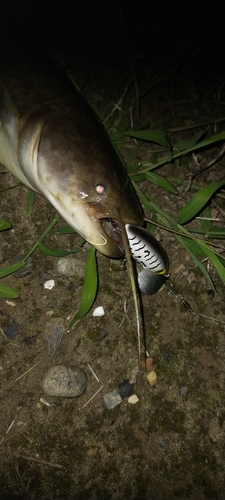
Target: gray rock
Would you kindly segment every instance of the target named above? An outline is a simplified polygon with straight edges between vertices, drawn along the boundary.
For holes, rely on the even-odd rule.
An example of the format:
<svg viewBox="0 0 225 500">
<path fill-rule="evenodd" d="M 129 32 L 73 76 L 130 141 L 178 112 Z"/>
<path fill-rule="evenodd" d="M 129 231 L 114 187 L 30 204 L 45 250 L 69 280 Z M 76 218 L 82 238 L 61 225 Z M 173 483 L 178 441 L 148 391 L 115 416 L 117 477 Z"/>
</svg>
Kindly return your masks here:
<svg viewBox="0 0 225 500">
<path fill-rule="evenodd" d="M 56 351 L 60 344 L 63 336 L 65 332 L 64 320 L 61 318 L 53 318 L 45 325 L 44 330 L 42 337 L 47 347 L 48 352 L 51 357 L 53 357 L 54 356 Z"/>
<path fill-rule="evenodd" d="M 182 386 L 181 389 L 181 395 L 182 397 L 187 395 L 189 391 L 187 387 L 186 386 Z"/>
<path fill-rule="evenodd" d="M 20 328 L 20 324 L 13 320 L 13 321 L 4 328 L 4 332 L 6 337 L 11 340 L 12 339 L 14 339 L 19 328 Z"/>
<path fill-rule="evenodd" d="M 57 265 L 58 273 L 59 273 L 65 276 L 72 276 L 83 277 L 84 275 L 85 266 L 85 262 L 78 257 L 63 257 L 65 258 L 60 258 Z"/>
<path fill-rule="evenodd" d="M 118 393 L 116 389 L 115 389 L 109 393 L 105 394 L 103 398 L 103 402 L 102 403 L 104 408 L 108 409 L 112 409 L 122 402 L 122 398 L 121 397 Z"/>
<path fill-rule="evenodd" d="M 166 440 L 160 436 L 159 436 L 156 438 L 157 442 L 161 448 L 167 451 L 170 449 L 169 445 L 167 441 L 168 440 Z"/>
<path fill-rule="evenodd" d="M 55 366 L 49 369 L 44 378 L 43 383 L 43 388 L 46 393 L 51 396 L 60 397 L 75 397 L 79 396 L 85 392 L 86 386 L 86 376 L 84 371 L 78 367 L 67 367 L 63 365 Z"/>
</svg>

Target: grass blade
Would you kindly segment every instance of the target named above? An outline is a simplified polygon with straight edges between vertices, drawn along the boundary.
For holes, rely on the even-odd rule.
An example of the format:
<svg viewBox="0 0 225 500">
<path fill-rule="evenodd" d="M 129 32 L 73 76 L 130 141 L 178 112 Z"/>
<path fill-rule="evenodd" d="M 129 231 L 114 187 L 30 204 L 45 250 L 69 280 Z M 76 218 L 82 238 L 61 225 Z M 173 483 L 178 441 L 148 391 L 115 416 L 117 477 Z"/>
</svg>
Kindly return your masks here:
<svg viewBox="0 0 225 500">
<path fill-rule="evenodd" d="M 19 296 L 19 295 L 14 289 L 9 287 L 5 285 L 0 284 L 0 297 L 13 299 L 14 298 L 18 298 Z"/>
<path fill-rule="evenodd" d="M 146 172 L 145 175 L 146 179 L 147 179 L 152 183 L 164 189 L 165 190 L 174 194 L 177 194 L 176 190 L 173 187 L 167 180 L 160 176 L 159 176 L 152 172 Z M 136 179 L 132 177 L 133 180 L 137 180 Z M 141 173 L 140 176 L 138 177 L 141 177 Z M 142 180 L 141 178 L 140 180 Z"/>
<path fill-rule="evenodd" d="M 85 316 L 92 306 L 96 297 L 98 281 L 97 269 L 96 256 L 96 252 L 95 248 L 91 246 L 86 263 L 85 270 L 85 274 L 84 283 L 82 291 L 80 305 L 77 313 L 71 322 L 68 328 L 69 332 L 75 323 Z"/>
<path fill-rule="evenodd" d="M 76 248 L 69 250 L 51 249 L 47 247 L 41 243 L 39 243 L 38 247 L 44 254 L 49 255 L 55 257 L 64 257 L 71 254 L 72 253 L 77 253 L 81 251 L 81 249 L 80 248 Z"/>
<path fill-rule="evenodd" d="M 192 253 L 187 244 L 187 240 L 184 239 L 186 238 L 181 238 L 179 237 L 178 239 L 179 241 L 184 247 L 188 252 L 201 271 L 204 276 L 205 276 L 213 290 L 217 293 L 213 282 L 206 268 L 205 267 L 193 253 Z"/>
<path fill-rule="evenodd" d="M 178 218 L 178 224 L 185 224 L 196 216 L 203 208 L 210 199 L 215 192 L 219 189 L 225 184 L 225 180 L 221 181 L 212 183 L 211 184 L 201 189 L 196 193 L 195 193 L 191 199 L 181 211 Z"/>
<path fill-rule="evenodd" d="M 215 253 L 206 243 L 200 242 L 199 243 L 199 244 L 213 265 L 217 271 L 217 272 L 224 284 L 225 282 L 225 268 Z"/>
<path fill-rule="evenodd" d="M 11 228 L 11 224 L 9 222 L 2 220 L 4 221 L 0 221 L 0 231 L 1 231 Z"/>
<path fill-rule="evenodd" d="M 128 130 L 127 135 L 135 138 L 140 140 L 154 142 L 160 145 L 166 149 L 171 152 L 172 149 L 171 145 L 167 139 L 166 136 L 163 132 L 159 131 L 148 130 L 138 131 Z"/>
<path fill-rule="evenodd" d="M 0 278 L 2 278 L 11 274 L 12 274 L 20 269 L 24 267 L 25 263 L 25 261 L 22 261 L 18 263 L 13 265 L 9 266 L 6 268 L 2 270 L 0 270 Z"/>
</svg>

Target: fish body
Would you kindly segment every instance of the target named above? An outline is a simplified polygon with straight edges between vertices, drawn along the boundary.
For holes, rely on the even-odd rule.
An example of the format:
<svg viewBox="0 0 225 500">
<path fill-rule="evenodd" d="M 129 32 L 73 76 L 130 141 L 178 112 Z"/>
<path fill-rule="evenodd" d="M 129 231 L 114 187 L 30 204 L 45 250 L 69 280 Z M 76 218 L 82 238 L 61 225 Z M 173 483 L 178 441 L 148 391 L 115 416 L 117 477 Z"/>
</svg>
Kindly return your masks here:
<svg viewBox="0 0 225 500">
<path fill-rule="evenodd" d="M 51 66 L 50 62 L 44 62 L 44 56 L 33 50 L 28 52 L 23 45 L 1 55 L 0 74 L 0 163 L 29 188 L 45 196 L 68 223 L 73 228 L 103 254 L 114 258 L 122 256 L 124 251 L 120 228 L 126 224 L 143 225 L 143 213 L 126 171 L 107 134 L 91 108 L 61 72 Z"/>
</svg>

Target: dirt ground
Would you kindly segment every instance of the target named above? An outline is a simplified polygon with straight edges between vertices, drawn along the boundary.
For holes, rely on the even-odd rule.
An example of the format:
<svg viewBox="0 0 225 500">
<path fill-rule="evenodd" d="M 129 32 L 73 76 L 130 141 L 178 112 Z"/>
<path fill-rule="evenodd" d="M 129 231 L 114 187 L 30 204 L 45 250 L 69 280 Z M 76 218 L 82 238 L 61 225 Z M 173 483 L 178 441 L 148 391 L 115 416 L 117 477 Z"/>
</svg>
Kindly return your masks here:
<svg viewBox="0 0 225 500">
<path fill-rule="evenodd" d="M 1 417 L 0 440 L 0 487 L 2 500 L 35 499 L 101 500 L 132 499 L 161 500 L 168 499 L 225 500 L 224 465 L 224 353 L 224 303 L 218 295 L 212 296 L 209 285 L 173 235 L 157 229 L 156 234 L 169 254 L 171 279 L 191 308 L 187 309 L 165 289 L 152 296 L 142 296 L 147 351 L 153 358 L 158 381 L 154 387 L 149 384 L 146 372 L 139 367 L 132 295 L 126 272 L 119 261 L 108 259 L 98 253 L 99 288 L 95 305 L 103 305 L 106 316 L 94 318 L 91 311 L 69 333 L 64 335 L 54 357 L 50 357 L 42 337 L 45 326 L 52 318 L 62 318 L 67 328 L 78 307 L 83 281 L 79 276 L 65 277 L 57 272 L 57 259 L 37 251 L 32 255 L 33 272 L 23 278 L 9 277 L 2 282 L 18 290 L 20 297 L 16 300 L 0 299 L 1 352 L 0 375 L 0 407 Z M 26 212 L 26 187 L 19 187 L 0 194 L 0 218 L 11 223 L 13 229 L 0 233 L 0 266 L 4 269 L 16 255 L 25 255 L 55 216 L 55 211 L 46 200 L 36 194 L 32 215 L 28 218 Z M 50 367 L 61 364 L 68 366 L 78 365 L 85 371 L 87 378 L 86 392 L 78 398 L 55 398 L 45 395 L 42 386 L 43 377 Z M 126 398 L 113 411 L 102 407 L 102 396 L 114 389 L 125 379 L 135 381 L 134 391 L 139 400 L 136 405 L 129 404 Z M 143 190 L 175 217 L 191 194 L 184 196 L 184 188 L 179 188 L 177 197 L 151 185 L 143 185 Z M 70 249 L 80 242 L 79 235 L 59 236 L 54 229 L 45 242 L 48 247 Z M 153 119 L 167 113 L 171 101 L 167 90 L 168 102 L 158 95 L 154 102 L 145 103 L 143 113 Z M 197 180 L 203 184 L 210 180 L 221 180 L 224 170 L 224 159 Z M 168 165 L 159 174 L 184 177 L 188 170 L 178 165 Z M 10 174 L 1 174 L 1 186 L 12 186 L 16 182 Z M 85 264 L 87 248 L 80 253 L 71 258 L 79 259 L 79 267 Z M 55 279 L 55 287 L 51 290 L 44 289 L 45 279 Z M 132 152 L 143 158 L 153 146 Z M 4 335 L 11 323 L 16 324 L 10 338 Z M 223 299 L 224 295 L 219 279 L 211 272 Z M 102 385 L 101 390 L 91 402 L 84 406 Z M 201 153 L 201 158 L 209 160 L 209 152 Z M 91 373 L 88 363 L 98 377 L 99 383 Z M 190 158 L 190 169 L 195 168 Z"/>
</svg>

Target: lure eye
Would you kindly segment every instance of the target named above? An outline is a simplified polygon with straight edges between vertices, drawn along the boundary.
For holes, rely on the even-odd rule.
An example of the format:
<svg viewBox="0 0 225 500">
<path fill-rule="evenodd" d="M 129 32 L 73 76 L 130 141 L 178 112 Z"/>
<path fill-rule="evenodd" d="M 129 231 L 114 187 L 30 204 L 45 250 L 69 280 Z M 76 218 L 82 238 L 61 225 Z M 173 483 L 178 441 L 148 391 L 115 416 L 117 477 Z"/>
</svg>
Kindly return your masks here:
<svg viewBox="0 0 225 500">
<path fill-rule="evenodd" d="M 103 193 L 104 195 L 107 189 L 106 184 L 102 183 L 97 183 L 95 186 L 96 193 L 102 195 Z"/>
</svg>

